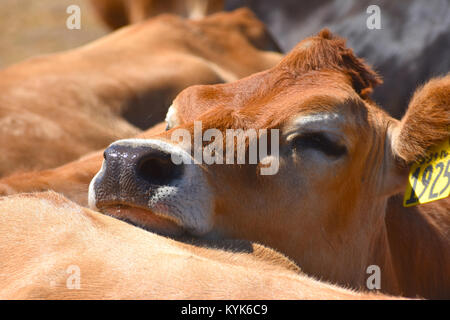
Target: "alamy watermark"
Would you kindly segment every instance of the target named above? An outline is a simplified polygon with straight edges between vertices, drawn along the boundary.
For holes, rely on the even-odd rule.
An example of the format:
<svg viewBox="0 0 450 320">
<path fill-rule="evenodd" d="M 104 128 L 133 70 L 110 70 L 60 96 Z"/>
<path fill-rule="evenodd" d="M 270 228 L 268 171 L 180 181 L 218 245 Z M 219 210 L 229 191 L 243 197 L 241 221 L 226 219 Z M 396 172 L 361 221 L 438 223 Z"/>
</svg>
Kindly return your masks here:
<svg viewBox="0 0 450 320">
<path fill-rule="evenodd" d="M 366 12 L 366 13 L 371 15 L 366 19 L 366 25 L 368 29 L 372 30 L 377 29 L 377 30 L 381 29 L 381 10 L 379 6 L 377 5 L 371 5 L 367 7 Z"/>
<path fill-rule="evenodd" d="M 66 281 L 65 285 L 67 289 L 72 290 L 77 290 L 81 289 L 81 270 L 79 266 L 77 265 L 70 265 L 64 270 L 67 275 Z M 51 280 L 50 282 L 50 286 L 53 287 L 59 287 L 58 282 L 60 281 L 56 280 Z"/>
<path fill-rule="evenodd" d="M 175 143 L 181 143 L 185 149 L 191 150 L 193 140 L 193 157 L 184 157 L 176 153 L 171 153 L 171 159 L 174 164 L 203 164 L 260 164 L 260 175 L 273 175 L 277 173 L 279 168 L 279 129 L 260 129 L 249 129 L 245 130 L 241 129 L 225 129 L 225 137 L 221 130 L 212 128 L 208 129 L 203 132 L 201 121 L 194 121 L 193 139 L 189 130 L 181 128 L 175 129 L 171 135 L 171 141 Z M 270 153 L 268 153 L 268 136 L 270 136 Z"/>
<path fill-rule="evenodd" d="M 366 287 L 370 290 L 380 290 L 381 288 L 381 270 L 379 266 L 377 265 L 369 265 L 366 270 L 366 273 L 371 275 L 367 278 L 366 283 Z"/>
<path fill-rule="evenodd" d="M 66 20 L 66 27 L 70 30 L 75 30 L 73 29 L 80 30 L 81 28 L 81 8 L 77 5 L 71 5 L 67 7 L 66 12 L 69 16 Z"/>
<path fill-rule="evenodd" d="M 79 266 L 75 265 L 71 265 L 66 269 L 66 273 L 69 274 L 69 275 L 66 281 L 66 287 L 69 289 L 80 289 L 81 287 L 81 271 Z"/>
</svg>

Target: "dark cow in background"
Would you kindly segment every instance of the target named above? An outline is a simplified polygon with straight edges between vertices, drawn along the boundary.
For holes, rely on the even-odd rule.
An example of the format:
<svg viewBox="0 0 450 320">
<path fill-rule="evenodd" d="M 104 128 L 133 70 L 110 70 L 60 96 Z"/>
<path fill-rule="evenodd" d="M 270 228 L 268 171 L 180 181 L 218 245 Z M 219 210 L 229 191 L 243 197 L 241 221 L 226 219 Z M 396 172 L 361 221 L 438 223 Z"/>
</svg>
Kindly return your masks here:
<svg viewBox="0 0 450 320">
<path fill-rule="evenodd" d="M 289 51 L 298 41 L 311 35 L 325 27 L 347 39 L 348 45 L 353 48 L 357 55 L 366 59 L 384 78 L 384 83 L 374 91 L 373 99 L 380 104 L 394 117 L 400 118 L 404 111 L 416 87 L 432 77 L 444 75 L 450 71 L 450 0 L 435 0 L 425 2 L 421 0 L 324 0 L 310 1 L 288 0 L 275 1 L 269 0 L 227 0 L 226 9 L 246 6 L 253 10 L 266 25 L 284 50 Z M 379 5 L 381 12 L 381 30 L 367 29 L 366 22 L 371 13 L 365 12 L 370 5 Z"/>
</svg>

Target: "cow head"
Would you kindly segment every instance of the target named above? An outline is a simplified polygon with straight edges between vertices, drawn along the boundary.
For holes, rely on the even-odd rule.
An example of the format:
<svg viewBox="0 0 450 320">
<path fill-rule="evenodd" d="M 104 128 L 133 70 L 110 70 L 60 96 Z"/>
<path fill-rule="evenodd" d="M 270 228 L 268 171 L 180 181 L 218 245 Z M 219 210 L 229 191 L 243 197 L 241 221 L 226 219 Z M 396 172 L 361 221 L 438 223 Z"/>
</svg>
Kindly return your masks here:
<svg viewBox="0 0 450 320">
<path fill-rule="evenodd" d="M 304 270 L 325 278 L 353 285 L 361 284 L 366 275 L 366 267 L 371 264 L 384 265 L 388 262 L 372 260 L 386 239 L 384 224 L 385 207 L 388 197 L 407 187 L 407 163 L 414 161 L 428 147 L 449 135 L 446 126 L 449 122 L 448 92 L 445 97 L 433 93 L 433 82 L 416 94 L 404 119 L 400 122 L 389 116 L 367 98 L 374 86 L 380 83 L 379 77 L 340 40 L 325 30 L 318 35 L 302 41 L 276 67 L 230 84 L 189 87 L 177 97 L 167 115 L 168 131 L 149 139 L 119 140 L 106 149 L 103 167 L 90 185 L 90 205 L 116 216 L 122 216 L 121 208 L 127 208 L 127 219 L 151 228 L 154 219 L 163 219 L 191 233 L 204 236 L 243 238 L 271 246 L 294 258 Z M 226 135 L 226 129 L 266 130 L 269 143 L 267 155 L 259 156 L 255 164 L 249 163 L 251 138 L 245 142 L 246 164 L 189 163 L 198 151 L 194 148 L 195 128 L 201 123 L 204 141 Z M 276 162 L 275 174 L 263 175 L 261 170 Z M 188 138 L 180 139 L 179 131 L 191 133 Z M 441 101 L 437 105 L 430 102 L 430 95 Z M 186 160 L 185 164 L 175 164 L 173 158 Z M 208 143 L 202 142 L 200 150 L 206 151 Z M 218 143 L 225 149 L 229 142 Z M 448 89 L 449 77 L 443 80 Z M 235 159 L 239 151 L 233 149 Z"/>
</svg>

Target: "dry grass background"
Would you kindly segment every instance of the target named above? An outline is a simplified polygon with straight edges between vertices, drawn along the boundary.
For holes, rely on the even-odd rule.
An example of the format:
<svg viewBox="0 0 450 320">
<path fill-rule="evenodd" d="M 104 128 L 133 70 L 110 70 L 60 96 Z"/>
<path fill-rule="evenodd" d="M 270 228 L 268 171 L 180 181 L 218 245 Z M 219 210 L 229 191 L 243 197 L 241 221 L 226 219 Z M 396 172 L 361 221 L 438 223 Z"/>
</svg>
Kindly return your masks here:
<svg viewBox="0 0 450 320">
<path fill-rule="evenodd" d="M 108 31 L 97 17 L 88 0 L 0 0 L 0 68 L 1 68 L 33 56 L 64 50 L 76 47 L 89 42 L 107 33 Z M 79 5 L 81 9 L 81 30 L 70 30 L 66 28 L 66 21 L 69 16 L 66 12 L 66 8 L 73 4 Z"/>
</svg>

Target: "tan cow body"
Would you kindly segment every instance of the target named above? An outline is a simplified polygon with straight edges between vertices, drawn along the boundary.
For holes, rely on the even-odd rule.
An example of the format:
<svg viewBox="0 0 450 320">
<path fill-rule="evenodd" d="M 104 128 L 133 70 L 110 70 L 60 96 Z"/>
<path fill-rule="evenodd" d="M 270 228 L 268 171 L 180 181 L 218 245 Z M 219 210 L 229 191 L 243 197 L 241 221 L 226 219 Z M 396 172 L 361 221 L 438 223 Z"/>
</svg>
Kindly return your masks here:
<svg viewBox="0 0 450 320">
<path fill-rule="evenodd" d="M 145 231 L 118 220 L 81 207 L 54 193 L 40 193 L 0 198 L 0 299 L 392 299 L 388 296 L 365 293 L 358 293 L 320 282 L 301 274 L 296 266 L 284 256 L 263 246 L 243 241 L 212 243 L 212 247 L 183 243 Z M 73 276 L 80 276 L 77 281 Z"/>
<path fill-rule="evenodd" d="M 163 15 L 137 25 L 130 26 L 80 48 L 60 53 L 30 59 L 0 71 L 0 177 L 19 170 L 41 169 L 54 167 L 75 159 L 91 151 L 98 150 L 116 139 L 133 136 L 140 132 L 139 128 L 146 128 L 163 120 L 171 101 L 179 91 L 192 84 L 227 82 L 269 68 L 279 61 L 282 55 L 262 50 L 272 46 L 272 41 L 262 24 L 247 10 L 239 10 L 231 13 L 220 13 L 201 20 L 191 21 L 175 16 Z"/>
</svg>

